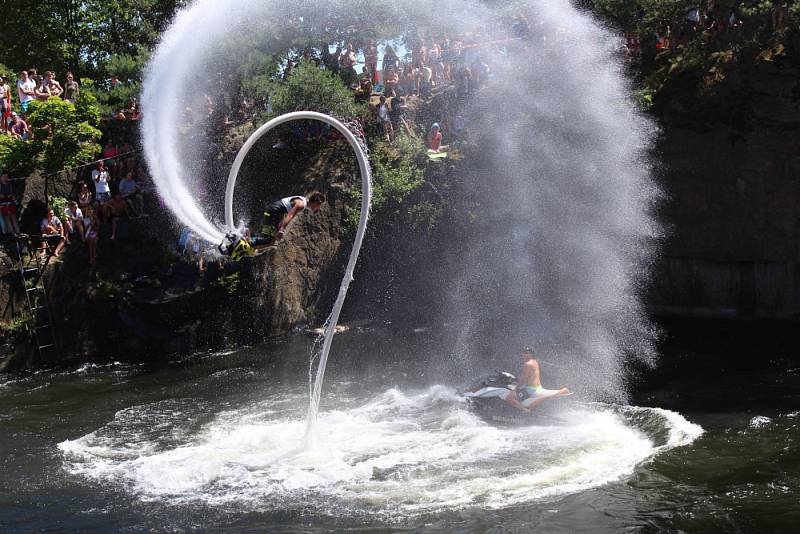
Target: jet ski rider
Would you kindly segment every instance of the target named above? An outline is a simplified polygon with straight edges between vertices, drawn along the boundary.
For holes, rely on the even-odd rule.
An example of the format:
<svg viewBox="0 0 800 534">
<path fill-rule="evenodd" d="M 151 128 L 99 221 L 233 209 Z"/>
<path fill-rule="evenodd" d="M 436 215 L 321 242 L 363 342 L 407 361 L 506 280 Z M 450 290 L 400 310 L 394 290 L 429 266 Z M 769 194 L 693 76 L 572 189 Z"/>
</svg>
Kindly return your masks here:
<svg viewBox="0 0 800 534">
<path fill-rule="evenodd" d="M 562 388 L 558 390 L 549 390 L 542 387 L 541 382 L 540 364 L 535 357 L 533 349 L 527 347 L 522 351 L 523 365 L 517 387 L 502 398 L 510 404 L 520 410 L 528 412 L 531 411 L 546 400 L 570 394 L 570 391 L 566 388 Z"/>
</svg>

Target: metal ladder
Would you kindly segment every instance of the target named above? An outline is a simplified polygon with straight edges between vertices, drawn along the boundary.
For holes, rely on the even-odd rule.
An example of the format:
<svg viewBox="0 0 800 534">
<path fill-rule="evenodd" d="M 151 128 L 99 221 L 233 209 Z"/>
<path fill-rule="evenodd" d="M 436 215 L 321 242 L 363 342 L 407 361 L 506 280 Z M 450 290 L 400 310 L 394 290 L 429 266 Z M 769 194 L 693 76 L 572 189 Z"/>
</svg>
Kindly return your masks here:
<svg viewBox="0 0 800 534">
<path fill-rule="evenodd" d="M 41 357 L 45 350 L 56 348 L 56 340 L 48 297 L 44 283 L 43 274 L 52 256 L 51 246 L 46 245 L 46 257 L 42 261 L 38 256 L 37 252 L 29 253 L 27 261 L 23 259 L 22 250 L 19 239 L 16 243 L 19 270 L 21 275 L 27 308 L 33 320 L 33 331 L 38 353 Z"/>
</svg>

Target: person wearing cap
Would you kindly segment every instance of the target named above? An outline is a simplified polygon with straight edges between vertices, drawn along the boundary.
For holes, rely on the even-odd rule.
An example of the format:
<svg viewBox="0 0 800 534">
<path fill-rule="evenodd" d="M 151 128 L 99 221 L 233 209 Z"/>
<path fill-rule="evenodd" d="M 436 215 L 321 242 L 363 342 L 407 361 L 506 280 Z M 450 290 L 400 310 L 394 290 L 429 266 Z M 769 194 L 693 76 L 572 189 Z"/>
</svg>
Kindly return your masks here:
<svg viewBox="0 0 800 534">
<path fill-rule="evenodd" d="M 427 144 L 429 149 L 434 152 L 438 153 L 441 149 L 446 148 L 441 146 L 442 136 L 440 129 L 440 125 L 437 123 L 433 123 L 427 138 Z"/>
<path fill-rule="evenodd" d="M 522 371 L 518 380 L 518 384 L 515 390 L 509 392 L 504 398 L 505 401 L 522 411 L 531 411 L 545 401 L 554 398 L 571 394 L 567 388 L 563 388 L 556 390 L 549 390 L 542 387 L 541 380 L 541 375 L 539 363 L 535 357 L 533 349 L 527 347 L 522 351 L 523 365 Z"/>
</svg>

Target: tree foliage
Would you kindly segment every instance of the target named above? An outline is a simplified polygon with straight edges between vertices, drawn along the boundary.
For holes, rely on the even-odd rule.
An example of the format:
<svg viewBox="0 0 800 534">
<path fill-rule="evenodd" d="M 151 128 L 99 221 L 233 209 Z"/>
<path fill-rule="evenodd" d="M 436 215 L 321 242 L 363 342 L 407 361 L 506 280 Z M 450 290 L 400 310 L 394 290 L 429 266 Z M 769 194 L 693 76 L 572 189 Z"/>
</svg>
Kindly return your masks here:
<svg viewBox="0 0 800 534">
<path fill-rule="evenodd" d="M 0 33 L 0 47 L 3 51 L 3 62 L 16 71 L 36 66 L 40 70 L 73 70 L 76 74 L 94 76 L 106 74 L 105 62 L 116 55 L 139 56 L 152 48 L 178 8 L 185 4 L 187 0 L 43 0 L 33 1 L 11 0 L 14 5 L 3 10 L 4 31 Z"/>
<path fill-rule="evenodd" d="M 353 94 L 335 74 L 318 67 L 313 61 L 303 60 L 294 69 L 286 81 L 273 82 L 271 86 L 270 101 L 273 113 L 280 114 L 300 110 L 320 111 L 335 115 L 349 117 L 357 115 L 360 110 L 354 100 Z"/>
<path fill-rule="evenodd" d="M 13 175 L 28 175 L 35 168 L 39 168 L 48 173 L 53 173 L 76 166 L 93 158 L 100 149 L 97 141 L 102 135 L 98 128 L 100 113 L 92 96 L 81 94 L 75 105 L 55 97 L 43 102 L 33 101 L 29 107 L 28 121 L 34 137 L 30 140 L 23 141 L 4 136 L 0 137 L 0 159 Z"/>
</svg>

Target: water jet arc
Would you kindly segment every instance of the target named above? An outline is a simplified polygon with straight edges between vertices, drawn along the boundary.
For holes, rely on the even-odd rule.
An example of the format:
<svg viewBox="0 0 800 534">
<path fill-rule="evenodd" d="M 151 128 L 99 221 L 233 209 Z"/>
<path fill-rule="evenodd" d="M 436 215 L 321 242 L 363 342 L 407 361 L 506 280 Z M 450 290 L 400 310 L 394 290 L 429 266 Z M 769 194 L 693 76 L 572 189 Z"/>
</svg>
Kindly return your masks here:
<svg viewBox="0 0 800 534">
<path fill-rule="evenodd" d="M 233 211 L 233 199 L 236 181 L 241 165 L 255 143 L 269 131 L 280 125 L 291 121 L 308 119 L 321 121 L 330 125 L 342 134 L 355 152 L 362 180 L 362 196 L 360 217 L 357 231 L 353 246 L 334 306 L 326 322 L 323 334 L 324 340 L 311 395 L 308 418 L 309 432 L 312 427 L 318 412 L 322 384 L 326 367 L 329 350 L 341 310 L 350 284 L 353 279 L 353 274 L 365 233 L 368 219 L 371 199 L 371 173 L 368 158 L 357 137 L 340 121 L 326 114 L 309 111 L 298 111 L 282 115 L 269 121 L 257 129 L 248 139 L 239 151 L 230 170 L 225 195 L 225 221 L 228 231 L 235 231 Z"/>
</svg>

